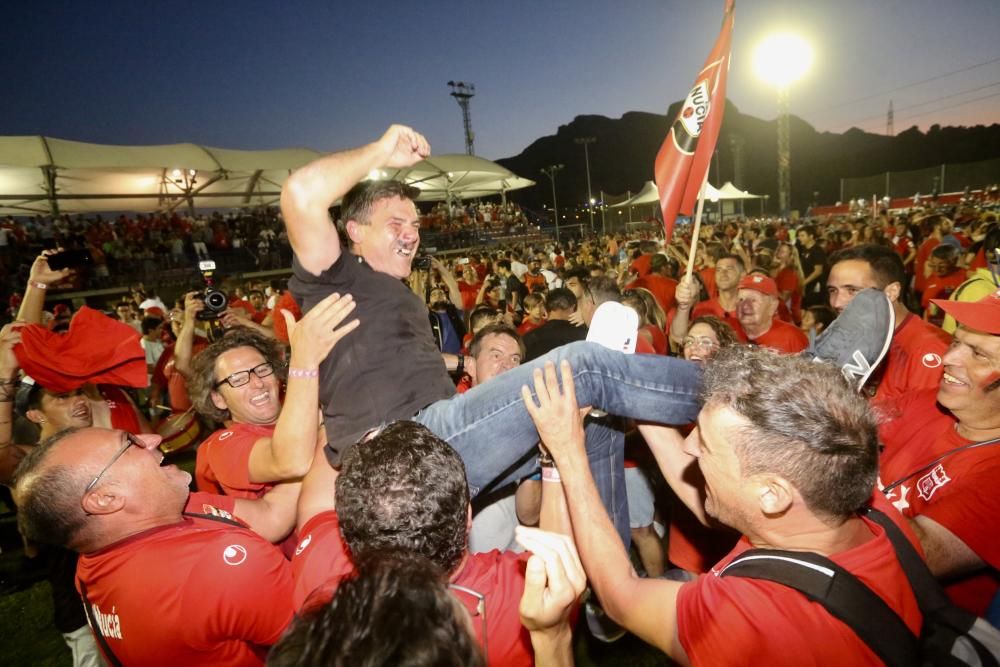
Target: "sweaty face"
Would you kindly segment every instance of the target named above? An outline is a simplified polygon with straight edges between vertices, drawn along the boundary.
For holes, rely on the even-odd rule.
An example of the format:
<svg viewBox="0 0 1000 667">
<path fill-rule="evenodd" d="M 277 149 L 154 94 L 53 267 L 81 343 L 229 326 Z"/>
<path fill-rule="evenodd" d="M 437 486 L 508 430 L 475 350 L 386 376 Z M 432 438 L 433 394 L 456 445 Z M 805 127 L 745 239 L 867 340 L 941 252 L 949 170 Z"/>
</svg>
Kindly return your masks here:
<svg viewBox="0 0 1000 667">
<path fill-rule="evenodd" d="M 69 428 L 77 428 L 88 427 L 92 425 L 92 415 L 88 400 L 80 390 L 58 394 L 43 390 L 40 405 L 41 410 L 47 422 L 57 431 L 62 431 Z"/>
<path fill-rule="evenodd" d="M 729 258 L 725 258 L 718 261 L 716 265 L 716 284 L 720 290 L 726 290 L 734 288 L 738 283 L 743 274 L 742 269 L 736 260 Z"/>
<path fill-rule="evenodd" d="M 565 281 L 564 287 L 570 290 L 576 297 L 578 301 L 583 297 L 584 289 L 580 281 L 577 277 L 572 277 Z"/>
<path fill-rule="evenodd" d="M 408 277 L 411 271 L 411 264 L 419 245 L 419 230 L 420 224 L 415 205 L 411 200 L 394 197 L 380 200 L 373 205 L 368 224 L 355 223 L 352 227 L 352 238 L 360 254 L 371 267 L 377 271 L 402 279 Z"/>
<path fill-rule="evenodd" d="M 275 373 L 263 378 L 250 371 L 248 383 L 235 388 L 224 382 L 213 392 L 213 402 L 221 409 L 229 409 L 233 422 L 261 425 L 275 424 L 280 411 L 279 381 Z M 248 371 L 265 362 L 263 355 L 253 347 L 240 347 L 225 352 L 218 357 L 215 366 L 215 379 L 217 383 L 230 376 L 241 371 Z"/>
<path fill-rule="evenodd" d="M 479 353 L 475 358 L 475 365 L 474 386 L 481 384 L 504 372 L 520 365 L 521 361 L 521 353 L 518 343 L 508 335 L 502 334 L 490 334 L 483 339 Z"/>
<path fill-rule="evenodd" d="M 955 332 L 952 344 L 943 358 L 944 371 L 937 398 L 940 403 L 958 416 L 961 422 L 981 428 L 1000 428 L 1000 387 L 989 392 L 986 388 L 1000 379 L 1000 336 L 987 334 L 961 326 Z"/>
<path fill-rule="evenodd" d="M 699 415 L 698 426 L 685 441 L 684 451 L 697 458 L 697 463 L 705 481 L 705 510 L 708 515 L 723 523 L 739 530 L 744 530 L 752 510 L 746 503 L 740 463 L 732 445 L 733 431 L 746 422 L 731 409 L 720 407 L 705 407 Z"/>
<path fill-rule="evenodd" d="M 836 263 L 831 269 L 827 281 L 827 289 L 830 306 L 835 309 L 838 313 L 842 312 L 858 292 L 867 288 L 878 288 L 874 276 L 868 263 L 861 260 L 846 260 Z"/>
<path fill-rule="evenodd" d="M 758 329 L 766 329 L 772 320 L 777 307 L 777 300 L 758 291 L 749 289 L 739 289 L 738 294 L 737 313 L 740 323 L 748 333 Z"/>
</svg>

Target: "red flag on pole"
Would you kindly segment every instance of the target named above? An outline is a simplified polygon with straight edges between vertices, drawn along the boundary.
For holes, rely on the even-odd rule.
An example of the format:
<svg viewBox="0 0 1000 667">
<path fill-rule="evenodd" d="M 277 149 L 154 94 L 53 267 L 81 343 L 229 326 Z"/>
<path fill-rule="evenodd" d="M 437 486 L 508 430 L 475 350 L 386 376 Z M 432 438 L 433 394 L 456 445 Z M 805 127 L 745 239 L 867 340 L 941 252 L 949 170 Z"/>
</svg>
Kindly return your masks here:
<svg viewBox="0 0 1000 667">
<path fill-rule="evenodd" d="M 691 215 L 709 167 L 715 148 L 724 113 L 726 81 L 730 63 L 731 39 L 734 16 L 734 0 L 727 0 L 722 27 L 713 48 L 699 73 L 655 159 L 654 171 L 660 202 L 666 241 L 670 241 L 678 214 Z"/>
</svg>

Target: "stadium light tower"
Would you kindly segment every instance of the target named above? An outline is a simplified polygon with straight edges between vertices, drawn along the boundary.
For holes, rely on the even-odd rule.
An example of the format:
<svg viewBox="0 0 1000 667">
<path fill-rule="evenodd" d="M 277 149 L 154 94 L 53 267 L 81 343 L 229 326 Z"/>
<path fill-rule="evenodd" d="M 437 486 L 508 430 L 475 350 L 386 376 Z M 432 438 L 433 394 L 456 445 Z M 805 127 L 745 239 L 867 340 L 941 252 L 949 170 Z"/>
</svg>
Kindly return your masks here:
<svg viewBox="0 0 1000 667">
<path fill-rule="evenodd" d="M 587 137 L 578 137 L 573 140 L 577 144 L 583 145 L 585 153 L 585 160 L 588 191 L 588 208 L 590 219 L 591 234 L 595 233 L 593 208 L 595 201 L 592 195 L 589 161 L 589 145 L 596 142 L 596 137 L 589 136 Z"/>
<path fill-rule="evenodd" d="M 779 33 L 770 36 L 758 45 L 754 54 L 754 64 L 757 75 L 776 88 L 778 95 L 778 119 L 777 123 L 778 145 L 778 190 L 780 215 L 787 217 L 790 213 L 790 139 L 789 116 L 789 90 L 791 85 L 805 74 L 811 64 L 812 58 L 812 49 L 802 37 L 789 33 Z"/>
<path fill-rule="evenodd" d="M 556 242 L 560 243 L 559 223 L 555 184 L 556 175 L 564 168 L 564 164 L 554 164 L 539 170 L 544 174 L 549 177 L 552 186 L 553 208 L 555 224 Z"/>
<path fill-rule="evenodd" d="M 471 117 L 469 107 L 470 100 L 475 94 L 475 86 L 471 83 L 449 81 L 448 84 L 452 91 L 450 95 L 455 98 L 462 110 L 466 149 L 467 155 L 474 155 L 474 136 L 471 125 Z"/>
</svg>

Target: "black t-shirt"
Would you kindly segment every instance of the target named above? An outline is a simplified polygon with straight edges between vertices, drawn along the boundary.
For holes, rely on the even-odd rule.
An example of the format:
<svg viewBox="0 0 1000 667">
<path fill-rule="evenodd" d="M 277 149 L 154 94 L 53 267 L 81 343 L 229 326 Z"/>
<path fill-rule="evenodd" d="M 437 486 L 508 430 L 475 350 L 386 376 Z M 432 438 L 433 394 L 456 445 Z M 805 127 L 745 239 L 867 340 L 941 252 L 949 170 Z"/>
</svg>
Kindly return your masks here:
<svg viewBox="0 0 1000 667">
<path fill-rule="evenodd" d="M 373 270 L 362 258 L 344 251 L 333 265 L 318 276 L 312 275 L 293 257 L 293 275 L 288 285 L 305 314 L 321 300 L 333 292 L 352 295 L 357 306 L 350 317 L 360 320 L 358 328 L 343 338 L 320 366 L 319 395 L 329 442 L 328 457 L 336 466 L 342 454 L 370 429 L 395 420 L 409 419 L 427 405 L 454 395 L 455 387 L 449 376 L 428 324 L 428 310 L 422 301 L 400 280 Z"/>
<path fill-rule="evenodd" d="M 585 340 L 587 335 L 587 327 L 577 326 L 565 320 L 550 320 L 541 326 L 525 334 L 523 338 L 526 351 L 524 362 L 528 362 L 560 346 L 573 342 Z"/>
</svg>

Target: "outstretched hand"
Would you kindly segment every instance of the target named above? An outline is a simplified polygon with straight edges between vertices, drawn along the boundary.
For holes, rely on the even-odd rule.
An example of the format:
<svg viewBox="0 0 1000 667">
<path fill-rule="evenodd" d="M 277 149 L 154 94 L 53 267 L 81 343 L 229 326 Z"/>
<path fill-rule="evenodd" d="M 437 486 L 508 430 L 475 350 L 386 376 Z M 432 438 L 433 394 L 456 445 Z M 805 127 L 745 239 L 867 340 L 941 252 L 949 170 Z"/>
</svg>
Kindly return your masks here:
<svg viewBox="0 0 1000 667">
<path fill-rule="evenodd" d="M 14 346 L 21 342 L 21 334 L 20 329 L 26 325 L 22 322 L 14 322 L 6 325 L 0 330 L 0 379 L 6 379 L 11 378 L 16 374 L 19 364 L 17 359 L 13 351 Z"/>
<path fill-rule="evenodd" d="M 280 311 L 286 322 L 292 353 L 292 362 L 295 367 L 310 369 L 317 368 L 341 338 L 359 326 L 359 320 L 355 319 L 340 326 L 356 306 L 352 296 L 333 293 L 318 303 L 297 323 L 290 312 L 284 309 Z"/>
<path fill-rule="evenodd" d="M 537 428 L 541 441 L 560 466 L 567 458 L 576 454 L 583 456 L 585 439 L 582 419 L 577 402 L 570 363 L 563 359 L 559 371 L 562 386 L 557 378 L 556 367 L 552 362 L 547 362 L 543 369 L 535 369 L 533 373 L 535 398 L 527 385 L 522 386 L 521 391 L 522 399 Z"/>
<path fill-rule="evenodd" d="M 429 156 L 431 152 L 430 145 L 424 136 L 409 127 L 401 125 L 392 125 L 376 143 L 383 155 L 383 166 L 399 168 L 408 167 Z"/>
<path fill-rule="evenodd" d="M 568 628 L 569 617 L 574 605 L 579 599 L 586 586 L 586 576 L 574 543 L 568 536 L 521 526 L 516 529 L 517 541 L 532 553 L 526 566 L 524 589 L 519 607 L 520 618 L 523 626 L 532 632 Z"/>
<path fill-rule="evenodd" d="M 63 248 L 60 247 L 55 249 L 43 250 L 39 256 L 33 261 L 29 274 L 29 280 L 33 282 L 38 282 L 47 285 L 53 285 L 71 276 L 76 272 L 72 269 L 66 268 L 59 270 L 55 270 L 50 267 L 48 263 L 48 258 L 53 255 L 63 252 Z"/>
</svg>

